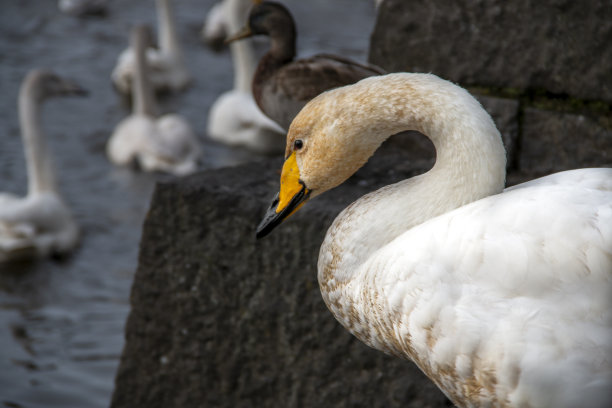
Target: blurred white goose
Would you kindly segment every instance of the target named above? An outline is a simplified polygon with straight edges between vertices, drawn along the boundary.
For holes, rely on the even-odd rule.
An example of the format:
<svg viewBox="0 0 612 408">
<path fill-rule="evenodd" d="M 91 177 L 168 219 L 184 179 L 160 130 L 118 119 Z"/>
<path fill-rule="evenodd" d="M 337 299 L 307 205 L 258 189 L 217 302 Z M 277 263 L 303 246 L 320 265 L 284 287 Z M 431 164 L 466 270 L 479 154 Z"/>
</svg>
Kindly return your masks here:
<svg viewBox="0 0 612 408">
<path fill-rule="evenodd" d="M 151 34 L 148 26 L 138 26 L 133 29 L 131 36 L 131 46 L 135 51 L 135 68 L 133 85 L 133 113 L 118 124 L 107 145 L 107 155 L 112 162 L 118 165 L 138 164 L 140 168 L 146 171 L 161 171 L 171 173 L 175 175 L 184 175 L 194 172 L 197 168 L 197 164 L 201 151 L 200 145 L 196 136 L 187 122 L 180 116 L 176 114 L 167 114 L 158 118 L 154 95 L 148 80 L 148 68 L 145 51 L 151 40 Z"/>
<path fill-rule="evenodd" d="M 582 169 L 558 173 L 504 190 L 505 154 L 498 129 L 476 100 L 463 89 L 433 75 L 399 73 L 365 79 L 354 85 L 326 92 L 310 102 L 293 120 L 287 138 L 286 158 L 281 177 L 280 193 L 257 231 L 262 237 L 310 198 L 339 185 L 364 164 L 386 137 L 404 130 L 418 130 L 433 140 L 438 160 L 429 172 L 386 187 L 366 195 L 346 208 L 330 226 L 321 248 L 318 263 L 318 277 L 325 304 L 344 327 L 367 344 L 388 353 L 412 360 L 460 407 L 500 406 L 525 407 L 612 407 L 612 169 Z"/>
<path fill-rule="evenodd" d="M 159 30 L 159 49 L 153 48 L 153 43 L 147 48 L 146 56 L 150 69 L 150 81 L 155 91 L 178 91 L 183 89 L 191 82 L 191 77 L 187 69 L 176 31 L 173 12 L 169 0 L 156 0 L 156 6 Z M 117 90 L 124 94 L 131 93 L 131 79 L 135 70 L 135 57 L 133 47 L 129 47 L 120 54 L 111 76 L 113 82 Z"/>
<path fill-rule="evenodd" d="M 22 84 L 19 97 L 19 118 L 27 166 L 28 184 L 28 194 L 24 197 L 17 197 L 7 193 L 0 193 L 0 262 L 29 257 L 68 253 L 78 244 L 78 228 L 68 208 L 58 192 L 52 160 L 45 141 L 40 122 L 41 103 L 47 98 L 54 96 L 82 95 L 86 93 L 75 84 L 45 70 L 34 70 L 29 72 Z"/>
<path fill-rule="evenodd" d="M 216 100 L 209 112 L 207 130 L 209 137 L 220 142 L 235 146 L 242 146 L 259 153 L 274 153 L 283 152 L 286 132 L 277 124 L 261 112 L 254 100 L 251 85 L 253 76 L 257 63 L 253 49 L 252 40 L 248 39 L 241 42 L 233 42 L 229 45 L 232 55 L 234 70 L 234 89 L 223 94 Z M 226 18 L 230 32 L 236 32 L 241 28 L 248 15 L 252 0 L 224 0 L 223 4 Z"/>
</svg>

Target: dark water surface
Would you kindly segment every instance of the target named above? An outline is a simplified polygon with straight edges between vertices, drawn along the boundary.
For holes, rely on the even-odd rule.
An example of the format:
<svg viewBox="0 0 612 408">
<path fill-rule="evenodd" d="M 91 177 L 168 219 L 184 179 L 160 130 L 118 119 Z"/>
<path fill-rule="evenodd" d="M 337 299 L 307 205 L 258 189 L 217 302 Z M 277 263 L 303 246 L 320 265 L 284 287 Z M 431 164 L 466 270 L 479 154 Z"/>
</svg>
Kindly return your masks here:
<svg viewBox="0 0 612 408">
<path fill-rule="evenodd" d="M 82 243 L 73 255 L 66 260 L 44 260 L 16 265 L 0 265 L 0 407 L 104 407 L 109 405 L 115 373 L 124 341 L 123 330 L 129 307 L 129 292 L 136 266 L 141 227 L 155 182 L 164 176 L 144 174 L 112 167 L 105 157 L 104 146 L 114 127 L 129 112 L 110 86 L 110 74 L 118 55 L 126 47 L 129 28 L 133 23 L 155 22 L 154 2 L 150 0 L 110 0 L 109 15 L 99 18 L 77 19 L 63 15 L 56 9 L 56 0 L 0 0 L 0 191 L 25 194 L 26 176 L 16 106 L 20 82 L 30 68 L 46 67 L 76 81 L 91 92 L 89 97 L 81 99 L 54 99 L 47 102 L 43 115 L 43 128 L 55 160 L 60 187 L 82 230 Z M 205 132 L 207 111 L 217 96 L 232 86 L 232 71 L 229 53 L 214 54 L 200 43 L 199 32 L 205 14 L 213 0 L 177 0 L 175 6 L 179 33 L 195 83 L 187 92 L 163 98 L 160 102 L 162 111 L 176 111 L 186 116 L 205 144 L 203 168 L 215 168 L 262 158 L 216 144 L 207 139 Z M 306 56 L 318 52 L 334 52 L 364 61 L 375 14 L 372 0 L 294 0 L 285 2 L 297 18 L 299 54 Z"/>
</svg>

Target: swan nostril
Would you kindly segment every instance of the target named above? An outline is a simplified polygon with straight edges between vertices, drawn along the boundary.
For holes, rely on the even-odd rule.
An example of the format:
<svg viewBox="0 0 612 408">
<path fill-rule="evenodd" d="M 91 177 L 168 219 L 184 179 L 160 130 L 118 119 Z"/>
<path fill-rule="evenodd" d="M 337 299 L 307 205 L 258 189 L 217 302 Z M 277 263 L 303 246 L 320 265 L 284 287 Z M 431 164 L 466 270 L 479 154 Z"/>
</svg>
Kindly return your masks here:
<svg viewBox="0 0 612 408">
<path fill-rule="evenodd" d="M 276 208 L 278 205 L 280 201 L 280 197 L 279 193 L 275 193 L 277 194 L 275 195 L 270 206 L 270 208 Z"/>
</svg>

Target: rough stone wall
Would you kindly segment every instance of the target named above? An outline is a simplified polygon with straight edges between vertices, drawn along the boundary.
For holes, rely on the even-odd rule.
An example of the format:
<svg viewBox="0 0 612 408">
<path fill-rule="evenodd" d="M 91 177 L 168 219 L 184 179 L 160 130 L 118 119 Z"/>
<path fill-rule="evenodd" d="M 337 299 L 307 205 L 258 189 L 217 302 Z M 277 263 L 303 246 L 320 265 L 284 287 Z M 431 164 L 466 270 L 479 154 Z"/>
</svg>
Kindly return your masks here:
<svg viewBox="0 0 612 408">
<path fill-rule="evenodd" d="M 132 309 L 126 328 L 126 343 L 116 381 L 112 407 L 430 407 L 451 406 L 438 389 L 411 363 L 395 359 L 368 348 L 347 333 L 331 316 L 321 299 L 316 278 L 317 251 L 330 222 L 343 207 L 364 193 L 430 168 L 433 158 L 431 144 L 420 135 L 393 137 L 359 173 L 340 188 L 316 198 L 264 240 L 254 241 L 254 230 L 278 185 L 280 162 L 260 163 L 197 175 L 157 187 L 143 230 L 139 263 L 131 296 Z M 508 151 L 509 184 L 558 170 L 612 164 L 611 74 L 612 20 L 609 1 L 481 1 L 439 2 L 384 0 L 372 38 L 371 61 L 391 71 L 429 71 L 469 87 L 493 117 L 501 131 Z"/>
<path fill-rule="evenodd" d="M 282 162 L 260 163 L 196 175 L 178 182 L 158 185 L 144 227 L 138 267 L 131 295 L 132 308 L 126 328 L 126 342 L 117 376 L 112 407 L 182 408 L 191 407 L 449 407 L 451 402 L 411 363 L 387 356 L 364 345 L 340 326 L 325 306 L 320 294 L 316 277 L 316 263 L 320 244 L 329 225 L 340 210 L 362 194 L 384 184 L 402 179 L 425 169 L 407 164 L 401 155 L 381 154 L 342 187 L 315 199 L 265 239 L 255 241 L 255 228 L 271 199 L 271 193 L 278 188 L 278 172 Z"/>
<path fill-rule="evenodd" d="M 475 93 L 487 96 L 489 102 L 496 99 L 508 101 L 503 108 L 498 101 L 494 103 L 512 122 L 500 123 L 493 113 L 509 147 L 509 179 L 511 183 L 556 171 L 580 167 L 612 166 L 612 2 L 605 0 L 590 0 L 579 2 L 563 0 L 534 1 L 536 0 L 428 1 L 385 0 L 379 9 L 376 26 L 372 35 L 369 60 L 390 71 L 430 72 L 458 83 Z M 482 104 L 490 111 L 486 100 Z M 504 132 L 505 127 L 513 130 Z"/>
</svg>

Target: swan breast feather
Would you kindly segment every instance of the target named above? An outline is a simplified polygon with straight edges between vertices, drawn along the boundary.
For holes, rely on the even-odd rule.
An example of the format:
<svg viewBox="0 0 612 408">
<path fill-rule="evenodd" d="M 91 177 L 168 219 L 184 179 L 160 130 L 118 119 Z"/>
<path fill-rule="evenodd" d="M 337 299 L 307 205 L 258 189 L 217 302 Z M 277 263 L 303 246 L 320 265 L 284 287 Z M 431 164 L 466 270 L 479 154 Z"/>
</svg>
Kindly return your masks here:
<svg viewBox="0 0 612 408">
<path fill-rule="evenodd" d="M 360 281 L 350 288 L 355 299 L 350 313 L 358 322 L 344 322 L 357 336 L 370 345 L 410 358 L 443 389 L 449 390 L 454 401 L 482 397 L 485 402 L 494 395 L 513 403 L 540 401 L 544 406 L 578 406 L 590 401 L 604 400 L 612 383 L 612 201 L 612 169 L 589 169 L 553 175 L 550 180 L 539 179 L 472 203 L 427 221 L 409 230 L 375 252 L 359 268 Z M 564 177 L 569 180 L 569 186 L 560 183 Z"/>
</svg>

